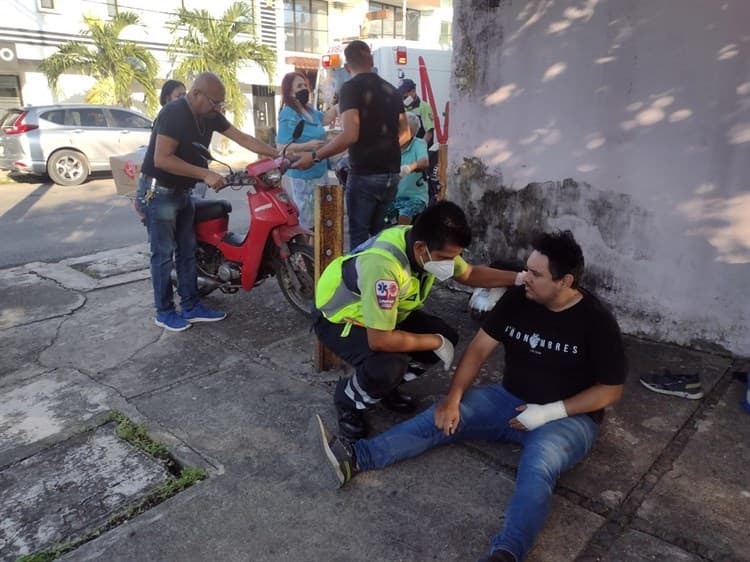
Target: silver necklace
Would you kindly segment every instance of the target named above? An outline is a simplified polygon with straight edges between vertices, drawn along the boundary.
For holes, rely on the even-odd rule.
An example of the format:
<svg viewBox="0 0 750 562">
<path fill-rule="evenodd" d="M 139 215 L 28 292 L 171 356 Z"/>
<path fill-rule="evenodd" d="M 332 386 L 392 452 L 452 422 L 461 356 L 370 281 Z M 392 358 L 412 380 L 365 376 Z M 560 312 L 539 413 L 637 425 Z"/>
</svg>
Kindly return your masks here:
<svg viewBox="0 0 750 562">
<path fill-rule="evenodd" d="M 192 106 L 189 100 L 187 94 L 184 98 L 190 109 L 193 116 L 197 131 L 200 137 L 205 136 L 206 130 L 205 126 L 205 122 L 201 116 L 200 122 L 203 124 L 203 127 L 200 126 L 199 120 L 192 111 Z"/>
<path fill-rule="evenodd" d="M 204 124 L 202 129 L 197 118 L 194 118 L 196 126 L 198 132 L 200 137 L 206 136 L 205 135 L 206 131 L 205 127 L 205 123 L 201 117 L 200 121 Z"/>
</svg>

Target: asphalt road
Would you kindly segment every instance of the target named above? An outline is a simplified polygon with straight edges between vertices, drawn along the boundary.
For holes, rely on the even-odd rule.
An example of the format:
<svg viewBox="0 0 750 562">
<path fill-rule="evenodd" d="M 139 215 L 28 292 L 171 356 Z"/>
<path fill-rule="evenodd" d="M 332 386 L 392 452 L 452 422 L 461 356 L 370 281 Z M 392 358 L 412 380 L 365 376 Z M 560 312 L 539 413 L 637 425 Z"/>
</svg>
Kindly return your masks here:
<svg viewBox="0 0 750 562">
<path fill-rule="evenodd" d="M 52 262 L 147 241 L 146 233 L 133 209 L 131 200 L 116 194 L 111 176 L 101 175 L 80 186 L 66 187 L 37 182 L 0 184 L 0 268 L 38 261 Z M 244 192 L 227 189 L 221 192 L 221 198 L 231 201 L 234 209 L 230 221 L 230 229 L 245 233 L 250 219 Z"/>
</svg>

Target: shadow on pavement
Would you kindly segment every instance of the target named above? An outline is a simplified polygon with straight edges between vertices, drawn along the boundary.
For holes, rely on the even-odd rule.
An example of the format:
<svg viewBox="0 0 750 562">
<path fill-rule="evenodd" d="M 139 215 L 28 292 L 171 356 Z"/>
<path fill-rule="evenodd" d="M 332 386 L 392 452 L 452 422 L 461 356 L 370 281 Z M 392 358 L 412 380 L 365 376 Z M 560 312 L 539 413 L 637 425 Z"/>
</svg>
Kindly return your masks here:
<svg viewBox="0 0 750 562">
<path fill-rule="evenodd" d="M 26 214 L 36 202 L 39 199 L 47 193 L 55 184 L 49 183 L 42 183 L 33 191 L 27 195 L 20 201 L 0 216 L 0 218 L 18 221 L 23 219 Z"/>
</svg>

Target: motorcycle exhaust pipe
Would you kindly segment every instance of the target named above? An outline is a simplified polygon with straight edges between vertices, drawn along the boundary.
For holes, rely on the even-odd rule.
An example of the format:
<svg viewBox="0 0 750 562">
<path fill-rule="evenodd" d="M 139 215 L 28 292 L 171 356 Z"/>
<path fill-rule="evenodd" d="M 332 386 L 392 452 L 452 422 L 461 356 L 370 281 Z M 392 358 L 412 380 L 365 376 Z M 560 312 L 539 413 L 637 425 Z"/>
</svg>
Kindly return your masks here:
<svg viewBox="0 0 750 562">
<path fill-rule="evenodd" d="M 212 291 L 220 287 L 222 284 L 221 282 L 214 279 L 198 275 L 197 278 L 197 284 L 199 291 L 203 289 L 207 290 Z M 170 279 L 175 286 L 177 285 L 177 277 L 176 270 L 172 269 L 170 273 Z"/>
<path fill-rule="evenodd" d="M 197 278 L 197 285 L 199 290 L 206 289 L 212 291 L 220 287 L 222 283 L 210 278 L 204 277 L 199 275 Z"/>
</svg>

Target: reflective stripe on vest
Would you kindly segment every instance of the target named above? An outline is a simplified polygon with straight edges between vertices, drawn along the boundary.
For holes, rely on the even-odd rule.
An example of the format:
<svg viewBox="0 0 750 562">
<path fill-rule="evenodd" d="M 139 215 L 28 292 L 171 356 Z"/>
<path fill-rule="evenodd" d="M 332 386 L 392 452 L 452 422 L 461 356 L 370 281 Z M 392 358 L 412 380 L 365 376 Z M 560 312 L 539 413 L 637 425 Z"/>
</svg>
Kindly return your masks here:
<svg viewBox="0 0 750 562">
<path fill-rule="evenodd" d="M 383 239 L 392 236 L 391 229 L 387 229 L 359 246 L 356 253 L 348 256 L 343 256 L 337 259 L 339 271 L 338 285 L 329 300 L 318 308 L 328 320 L 346 308 L 357 303 L 361 300 L 361 296 L 348 288 L 343 281 L 343 263 L 366 253 L 375 253 L 398 263 L 406 277 L 411 277 L 411 268 L 405 248 L 401 248 L 394 243 Z M 408 230 L 412 227 L 393 227 L 402 230 Z M 346 319 L 347 324 L 352 324 L 352 319 Z M 342 335 L 348 334 L 349 326 Z M 334 266 L 334 261 L 329 267 Z"/>
</svg>

